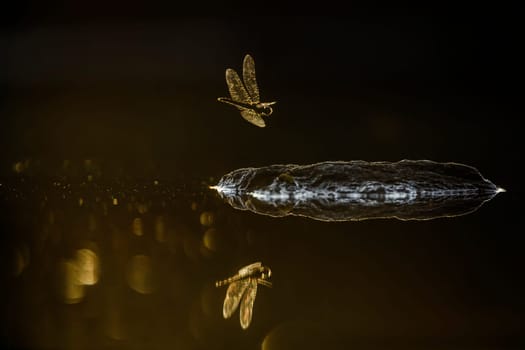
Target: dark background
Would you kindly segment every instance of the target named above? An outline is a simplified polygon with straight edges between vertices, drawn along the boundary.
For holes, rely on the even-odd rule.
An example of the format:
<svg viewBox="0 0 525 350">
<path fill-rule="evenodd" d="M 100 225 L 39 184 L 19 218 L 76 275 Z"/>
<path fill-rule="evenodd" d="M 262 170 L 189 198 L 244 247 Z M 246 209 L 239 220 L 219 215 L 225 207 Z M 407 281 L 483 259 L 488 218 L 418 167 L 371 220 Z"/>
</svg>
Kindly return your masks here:
<svg viewBox="0 0 525 350">
<path fill-rule="evenodd" d="M 463 162 L 478 167 L 491 179 L 491 169 L 509 169 L 499 172 L 502 187 L 516 174 L 518 114 L 512 106 L 518 97 L 515 87 L 518 71 L 517 17 L 511 7 L 461 5 L 421 8 L 390 7 L 364 8 L 252 3 L 230 7 L 221 4 L 166 7 L 155 3 L 147 5 L 113 5 L 97 1 L 86 4 L 37 5 L 29 3 L 4 12 L 4 29 L 0 37 L 5 70 L 2 85 L 0 152 L 5 165 L 26 158 L 100 158 L 132 162 L 152 160 L 159 166 L 215 174 L 215 167 L 227 169 L 241 165 L 286 162 L 305 162 L 345 159 L 383 160 L 426 159 Z M 216 102 L 216 97 L 225 95 L 224 68 L 231 67 L 240 70 L 245 52 L 255 56 L 262 99 L 279 101 L 264 130 L 241 122 L 234 109 Z"/>
<path fill-rule="evenodd" d="M 125 172 L 129 177 L 170 179 L 183 175 L 196 179 L 217 178 L 234 168 L 282 163 L 310 163 L 329 160 L 378 160 L 425 159 L 460 162 L 476 167 L 488 179 L 508 190 L 469 216 L 414 224 L 392 221 L 328 224 L 294 218 L 278 221 L 249 216 L 244 226 L 253 227 L 262 247 L 256 251 L 274 262 L 271 266 L 283 276 L 296 276 L 290 280 L 279 280 L 284 290 L 257 300 L 274 313 L 259 312 L 264 325 L 288 319 L 291 311 L 311 310 L 297 316 L 300 321 L 282 332 L 305 332 L 313 327 L 314 338 L 347 341 L 349 323 L 360 345 L 394 335 L 400 348 L 424 342 L 418 335 L 431 336 L 430 344 L 463 344 L 498 348 L 522 343 L 525 306 L 523 302 L 521 218 L 523 187 L 521 167 L 522 137 L 519 80 L 520 20 L 517 9 L 506 5 L 460 4 L 425 7 L 340 7 L 329 4 L 240 3 L 146 4 L 94 2 L 54 3 L 20 2 L 2 11 L 0 125 L 0 174 L 5 178 L 16 177 L 16 163 L 29 165 L 23 171 L 38 179 L 57 174 L 64 158 L 80 164 L 84 159 L 96 159 L 107 179 Z M 233 107 L 216 103 L 216 98 L 227 94 L 224 71 L 228 66 L 240 71 L 244 54 L 254 56 L 262 100 L 278 101 L 263 130 L 244 121 Z M 13 347 L 24 344 L 41 345 L 22 326 L 24 318 L 5 313 L 2 337 Z M 17 238 L 25 214 L 4 202 L 2 227 L 7 249 Z M 11 297 L 5 303 L 24 304 L 19 285 L 13 284 L 3 290 Z M 222 259 L 213 272 L 220 275 L 240 264 Z M 241 345 L 263 337 L 260 324 Z M 234 342 L 238 333 L 227 333 L 225 347 Z M 172 344 L 171 338 L 159 336 L 157 345 Z M 371 315 L 369 319 L 348 319 L 350 314 Z M 337 305 L 337 300 L 349 297 L 356 302 Z M 381 299 L 387 288 L 394 300 Z M 248 214 L 226 211 L 234 218 Z M 114 349 L 134 343 L 110 344 Z M 65 312 L 48 305 L 46 311 Z M 312 326 L 312 318 L 324 326 Z M 139 344 L 152 345 L 144 337 Z M 88 340 L 71 336 L 82 344 Z M 326 327 L 333 317 L 334 327 Z"/>
</svg>

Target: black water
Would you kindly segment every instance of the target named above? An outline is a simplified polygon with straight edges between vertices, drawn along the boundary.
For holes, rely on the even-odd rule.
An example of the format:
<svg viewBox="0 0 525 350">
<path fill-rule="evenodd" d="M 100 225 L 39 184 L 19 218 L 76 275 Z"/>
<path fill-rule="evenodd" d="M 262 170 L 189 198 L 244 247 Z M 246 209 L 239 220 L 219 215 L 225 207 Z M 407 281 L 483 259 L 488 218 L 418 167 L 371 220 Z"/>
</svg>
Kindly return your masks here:
<svg viewBox="0 0 525 350">
<path fill-rule="evenodd" d="M 524 338 L 522 206 L 521 139 L 517 113 L 510 104 L 516 94 L 509 77 L 513 76 L 512 20 L 498 10 L 477 8 L 484 16 L 454 11 L 413 13 L 399 9 L 391 14 L 354 12 L 347 17 L 184 17 L 153 11 L 124 10 L 120 15 L 102 14 L 93 10 L 19 8 L 0 38 L 7 53 L 7 74 L 2 81 L 0 142 L 1 318 L 1 345 L 17 349 L 165 349 L 377 349 L 483 349 L 520 348 Z M 468 215 L 424 221 L 375 220 L 329 223 L 298 217 L 274 218 L 232 208 L 208 188 L 233 169 L 281 164 L 308 164 L 331 160 L 399 161 L 404 158 L 464 163 L 477 168 L 484 177 L 507 190 Z M 248 123 L 235 111 L 215 101 L 226 93 L 224 68 L 238 68 L 246 52 L 254 55 L 262 99 L 278 101 L 263 130 Z M 252 323 L 245 332 L 240 327 L 237 313 L 229 320 L 222 319 L 222 304 L 226 290 L 213 284 L 255 260 L 271 267 L 273 288 L 259 287 Z"/>
</svg>

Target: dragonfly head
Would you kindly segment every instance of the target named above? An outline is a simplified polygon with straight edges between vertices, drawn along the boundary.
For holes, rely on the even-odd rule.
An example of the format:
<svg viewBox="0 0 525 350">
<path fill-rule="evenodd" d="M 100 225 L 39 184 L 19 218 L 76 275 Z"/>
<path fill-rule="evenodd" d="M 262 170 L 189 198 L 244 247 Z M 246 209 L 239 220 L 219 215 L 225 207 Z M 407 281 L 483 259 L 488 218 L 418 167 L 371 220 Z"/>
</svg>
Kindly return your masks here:
<svg viewBox="0 0 525 350">
<path fill-rule="evenodd" d="M 273 112 L 271 105 L 275 104 L 277 102 L 265 102 L 257 104 L 259 105 L 257 106 L 262 109 L 261 114 L 261 115 L 266 116 L 268 116 L 272 114 Z"/>
<path fill-rule="evenodd" d="M 270 278 L 272 274 L 271 269 L 265 266 L 262 266 L 260 270 L 261 275 L 261 279 L 266 280 Z"/>
<path fill-rule="evenodd" d="M 264 107 L 262 113 L 260 113 L 264 116 L 268 116 L 272 114 L 273 113 L 273 109 L 272 108 L 268 106 L 269 107 Z"/>
</svg>

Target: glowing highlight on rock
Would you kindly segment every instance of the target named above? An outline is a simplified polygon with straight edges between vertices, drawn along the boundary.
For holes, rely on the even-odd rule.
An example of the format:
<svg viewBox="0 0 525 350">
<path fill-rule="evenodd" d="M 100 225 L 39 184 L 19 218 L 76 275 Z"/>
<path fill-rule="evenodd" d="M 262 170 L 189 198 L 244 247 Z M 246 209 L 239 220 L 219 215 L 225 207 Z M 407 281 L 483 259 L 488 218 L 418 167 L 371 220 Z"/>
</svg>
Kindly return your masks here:
<svg viewBox="0 0 525 350">
<path fill-rule="evenodd" d="M 456 163 L 440 163 L 427 160 L 404 160 L 397 162 L 338 161 L 318 163 L 310 165 L 274 165 L 258 168 L 242 168 L 224 175 L 216 186 L 209 187 L 215 189 L 232 207 L 274 217 L 282 217 L 290 215 L 302 216 L 324 221 L 343 221 L 386 218 L 396 218 L 402 220 L 423 220 L 462 215 L 472 212 L 503 190 L 484 178 L 474 167 Z"/>
</svg>

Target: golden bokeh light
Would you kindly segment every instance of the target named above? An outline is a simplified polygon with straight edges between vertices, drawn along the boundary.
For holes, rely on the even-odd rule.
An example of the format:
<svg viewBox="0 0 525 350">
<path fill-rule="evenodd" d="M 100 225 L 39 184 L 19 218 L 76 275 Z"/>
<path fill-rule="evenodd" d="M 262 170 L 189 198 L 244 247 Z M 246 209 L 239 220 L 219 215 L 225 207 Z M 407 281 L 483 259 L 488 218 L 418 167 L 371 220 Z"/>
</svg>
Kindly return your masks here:
<svg viewBox="0 0 525 350">
<path fill-rule="evenodd" d="M 55 223 L 55 214 L 54 212 L 50 210 L 48 213 L 48 223 L 52 225 Z"/>
<path fill-rule="evenodd" d="M 133 219 L 132 226 L 132 233 L 137 236 L 143 236 L 143 223 L 141 218 L 137 217 Z"/>
<path fill-rule="evenodd" d="M 20 276 L 29 264 L 30 259 L 29 250 L 24 244 L 23 246 L 15 248 L 13 254 L 13 268 L 12 273 L 13 271 L 14 276 Z"/>
<path fill-rule="evenodd" d="M 78 249 L 76 252 L 76 260 L 75 260 L 77 267 L 77 278 L 79 283 L 85 285 L 93 285 L 98 282 L 100 270 L 98 257 L 95 252 L 89 249 L 83 248 L 85 249 Z"/>
<path fill-rule="evenodd" d="M 201 308 L 201 304 L 198 299 L 191 304 L 189 312 L 188 325 L 189 330 L 192 337 L 202 348 L 207 348 L 209 345 L 209 341 L 213 328 L 210 318 L 206 316 L 203 312 Z"/>
<path fill-rule="evenodd" d="M 201 241 L 196 238 L 192 236 L 189 236 L 183 239 L 183 249 L 186 256 L 190 259 L 196 261 L 200 259 L 201 257 Z"/>
<path fill-rule="evenodd" d="M 18 162 L 13 165 L 13 170 L 17 173 L 21 173 L 24 169 L 23 164 L 22 162 Z"/>
<path fill-rule="evenodd" d="M 215 220 L 215 216 L 213 212 L 209 211 L 205 211 L 203 212 L 202 212 L 199 219 L 202 226 L 208 226 L 206 227 L 212 226 Z"/>
<path fill-rule="evenodd" d="M 122 312 L 116 307 L 112 305 L 107 310 L 105 331 L 106 335 L 110 338 L 114 340 L 121 340 L 125 338 L 125 334 L 123 324 L 123 319 Z"/>
<path fill-rule="evenodd" d="M 127 281 L 130 288 L 137 292 L 141 294 L 149 294 L 154 291 L 153 274 L 152 262 L 150 257 L 145 255 L 134 255 L 128 263 L 126 275 Z"/>
<path fill-rule="evenodd" d="M 204 315 L 209 318 L 213 318 L 220 312 L 221 308 L 220 303 L 218 298 L 217 300 L 217 291 L 214 285 L 208 284 L 202 289 L 201 294 L 200 303 L 201 309 Z"/>
<path fill-rule="evenodd" d="M 30 162 L 29 160 L 25 160 L 23 161 L 19 161 L 13 164 L 13 171 L 17 173 L 21 173 L 25 171 L 29 166 Z"/>
<path fill-rule="evenodd" d="M 21 274 L 25 267 L 25 262 L 20 250 L 16 249 L 15 250 L 13 256 L 13 273 L 15 276 L 19 276 Z"/>
<path fill-rule="evenodd" d="M 208 258 L 212 258 L 214 253 L 205 247 L 203 241 L 199 248 L 200 253 L 203 257 Z"/>
<path fill-rule="evenodd" d="M 141 203 L 137 203 L 136 206 L 136 208 L 139 214 L 143 214 L 147 213 L 149 209 L 147 204 Z"/>
<path fill-rule="evenodd" d="M 218 244 L 219 236 L 218 231 L 214 228 L 210 228 L 204 233 L 203 240 L 204 247 L 213 252 L 216 252 L 218 249 Z"/>
<path fill-rule="evenodd" d="M 59 282 L 58 289 L 63 302 L 67 304 L 75 304 L 81 302 L 85 295 L 85 290 L 83 285 L 79 282 L 78 275 L 78 267 L 75 261 L 68 259 L 63 259 L 59 264 Z"/>
<path fill-rule="evenodd" d="M 98 225 L 97 226 L 97 221 L 96 217 L 92 214 L 91 213 L 88 217 L 88 230 L 92 232 L 96 230 Z"/>
<path fill-rule="evenodd" d="M 163 216 L 157 216 L 155 219 L 155 239 L 160 243 L 162 243 L 166 241 L 165 221 L 164 220 Z"/>
<path fill-rule="evenodd" d="M 283 323 L 272 329 L 265 337 L 261 345 L 261 350 L 286 350 L 290 349 L 317 348 L 322 348 L 323 342 L 327 339 L 325 334 L 320 327 L 320 324 L 311 321 L 299 319 Z"/>
</svg>

